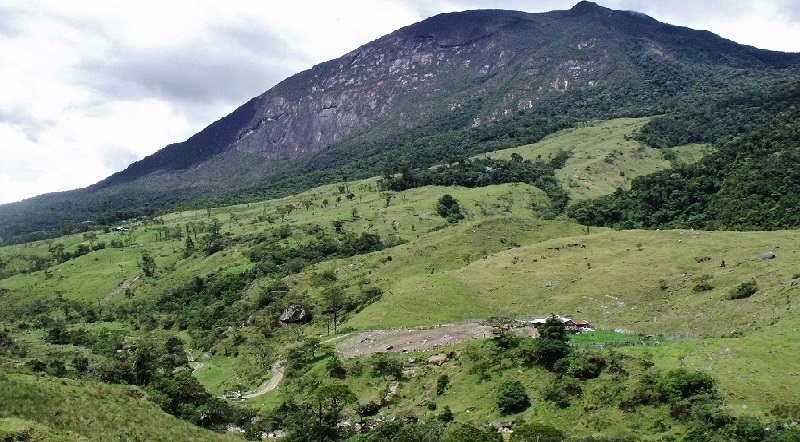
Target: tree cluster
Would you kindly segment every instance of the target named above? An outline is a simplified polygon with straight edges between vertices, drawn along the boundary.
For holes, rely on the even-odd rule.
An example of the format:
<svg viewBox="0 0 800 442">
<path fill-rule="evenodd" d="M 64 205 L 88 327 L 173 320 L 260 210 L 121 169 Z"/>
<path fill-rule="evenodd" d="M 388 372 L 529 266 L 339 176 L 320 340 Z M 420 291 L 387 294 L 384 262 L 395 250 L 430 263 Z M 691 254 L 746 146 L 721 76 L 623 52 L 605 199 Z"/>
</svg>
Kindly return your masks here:
<svg viewBox="0 0 800 442">
<path fill-rule="evenodd" d="M 559 213 L 565 208 L 568 201 L 568 195 L 555 177 L 555 171 L 564 165 L 569 156 L 569 152 L 561 151 L 548 162 L 538 159 L 534 161 L 524 160 L 518 154 L 510 160 L 499 160 L 486 158 L 470 160 L 465 158 L 459 158 L 448 164 L 430 169 L 416 169 L 406 166 L 399 168 L 390 168 L 385 171 L 382 187 L 389 190 L 400 191 L 429 185 L 475 187 L 483 187 L 491 185 L 518 182 L 530 184 L 543 190 L 551 200 L 553 212 Z M 400 172 L 395 174 L 395 170 Z"/>
<path fill-rule="evenodd" d="M 628 192 L 619 189 L 614 194 L 594 200 L 580 202 L 570 207 L 568 213 L 579 222 L 589 225 L 623 228 L 689 228 L 704 229 L 765 230 L 786 229 L 800 226 L 800 211 L 796 210 L 800 202 L 800 161 L 800 133 L 796 129 L 800 121 L 800 107 L 795 107 L 756 131 L 721 146 L 718 153 L 706 157 L 696 164 L 683 166 L 634 179 Z"/>
</svg>

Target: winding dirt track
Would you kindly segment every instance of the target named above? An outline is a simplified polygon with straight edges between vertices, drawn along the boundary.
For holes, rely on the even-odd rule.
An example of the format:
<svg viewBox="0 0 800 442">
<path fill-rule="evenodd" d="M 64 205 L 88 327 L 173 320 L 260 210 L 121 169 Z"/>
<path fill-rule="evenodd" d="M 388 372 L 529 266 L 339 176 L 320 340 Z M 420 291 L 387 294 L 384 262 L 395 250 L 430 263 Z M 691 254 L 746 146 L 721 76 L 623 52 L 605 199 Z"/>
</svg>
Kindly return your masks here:
<svg viewBox="0 0 800 442">
<path fill-rule="evenodd" d="M 104 296 L 103 301 L 107 301 L 114 296 L 118 294 L 122 291 L 128 288 L 135 282 L 139 279 L 139 275 L 135 277 L 126 279 L 122 282 L 114 289 L 110 292 Z"/>
<path fill-rule="evenodd" d="M 266 381 L 254 391 L 242 395 L 241 399 L 250 399 L 255 398 L 264 394 L 277 388 L 284 375 L 284 369 L 283 360 L 278 360 L 273 365 L 271 369 L 272 375 L 270 379 Z"/>
</svg>

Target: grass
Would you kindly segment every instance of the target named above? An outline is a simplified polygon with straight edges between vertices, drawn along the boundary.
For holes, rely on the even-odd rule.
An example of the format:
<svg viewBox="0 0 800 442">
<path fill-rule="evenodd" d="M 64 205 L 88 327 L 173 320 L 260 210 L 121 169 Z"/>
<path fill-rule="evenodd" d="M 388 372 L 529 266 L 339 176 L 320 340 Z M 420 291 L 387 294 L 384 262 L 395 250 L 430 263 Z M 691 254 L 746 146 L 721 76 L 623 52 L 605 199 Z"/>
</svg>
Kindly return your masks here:
<svg viewBox="0 0 800 442">
<path fill-rule="evenodd" d="M 547 137 L 538 143 L 494 152 L 488 156 L 501 159 L 509 159 L 512 153 L 517 153 L 526 159 L 549 158 L 561 150 L 571 152 L 572 156 L 567 162 L 564 168 L 557 172 L 557 177 L 568 191 L 572 200 L 580 200 L 593 198 L 612 193 L 618 188 L 628 189 L 632 180 L 636 177 L 653 173 L 671 167 L 671 163 L 665 159 L 662 151 L 645 146 L 632 138 L 651 118 L 622 118 L 611 120 L 586 123 L 582 126 L 562 131 Z M 688 163 L 699 160 L 708 149 L 706 145 L 687 145 L 673 149 L 679 162 Z"/>
<path fill-rule="evenodd" d="M 204 430 L 166 414 L 155 405 L 145 399 L 145 395 L 139 388 L 103 384 L 98 382 L 70 380 L 10 372 L 0 369 L 0 402 L 4 403 L 0 411 L 0 431 L 19 434 L 29 428 L 33 434 L 42 433 L 54 440 L 127 440 L 170 441 L 181 440 L 238 440 L 232 437 Z"/>
<path fill-rule="evenodd" d="M 244 387 L 245 391 L 249 386 L 238 374 L 236 369 L 238 361 L 236 357 L 220 356 L 215 356 L 205 357 L 201 355 L 194 360 L 203 364 L 199 369 L 194 370 L 193 375 L 206 389 L 210 393 L 215 396 L 220 396 L 226 392 Z"/>
<path fill-rule="evenodd" d="M 616 331 L 595 330 L 597 331 L 569 335 L 570 342 L 577 345 L 615 343 L 629 343 L 641 341 L 640 337 L 635 334 L 615 332 Z"/>
<path fill-rule="evenodd" d="M 0 302 L 9 325 L 39 301 L 50 303 L 58 296 L 91 305 L 102 311 L 140 305 L 193 279 L 219 271 L 242 272 L 253 266 L 246 256 L 249 238 L 269 234 L 285 224 L 294 231 L 287 242 L 303 241 L 314 226 L 334 236 L 333 221 L 344 221 L 344 231 L 376 233 L 404 244 L 378 252 L 318 263 L 285 280 L 297 297 L 313 305 L 322 291 L 312 275 L 331 269 L 349 297 L 377 287 L 384 293 L 374 303 L 345 316 L 340 329 L 362 330 L 425 326 L 499 316 L 518 318 L 545 317 L 552 313 L 588 320 L 605 331 L 574 336 L 575 343 L 619 342 L 639 337 L 610 331 L 621 328 L 638 333 L 665 335 L 658 346 L 619 348 L 619 353 L 649 357 L 663 370 L 685 366 L 714 374 L 731 408 L 766 413 L 777 403 L 800 404 L 793 358 L 800 348 L 793 337 L 800 325 L 796 309 L 799 232 L 616 231 L 583 227 L 566 219 L 542 220 L 534 210 L 550 204 L 541 190 L 518 183 L 474 189 L 432 186 L 393 193 L 379 192 L 377 178 L 320 187 L 282 199 L 207 210 L 177 212 L 159 217 L 163 223 L 132 223 L 128 234 L 99 232 L 97 241 L 127 240 L 124 249 L 104 249 L 39 271 L 0 279 Z M 11 404 L 0 411 L 0 434 L 41 434 L 43 440 L 117 439 L 169 440 L 195 434 L 198 440 L 224 437 L 202 431 L 163 414 L 134 388 L 29 375 L 2 368 L 0 363 L 0 402 Z M 495 387 L 504 379 L 517 378 L 527 387 L 535 405 L 520 418 L 575 422 L 588 434 L 621 434 L 661 418 L 665 410 L 640 411 L 633 417 L 593 402 L 565 410 L 543 403 L 542 393 L 552 380 L 551 374 L 507 366 L 482 383 L 468 369 L 468 363 L 457 358 L 441 369 L 418 364 L 410 381 L 402 383 L 391 410 L 430 414 L 426 402 L 450 406 L 459 421 L 503 420 L 493 405 Z M 634 177 L 670 166 L 661 152 L 644 148 L 630 138 L 647 120 L 621 119 L 563 131 L 536 144 L 489 154 L 505 158 L 516 152 L 526 158 L 547 157 L 562 149 L 574 153 L 559 175 L 574 199 L 590 198 L 628 185 Z M 200 252 L 183 260 L 184 239 L 159 240 L 160 228 L 178 229 L 210 223 L 215 218 L 229 244 L 224 250 L 207 257 Z M 194 375 L 215 396 L 242 383 L 236 371 L 240 360 L 218 354 L 198 361 L 204 364 Z M 31 349 L 31 357 L 66 356 L 74 347 L 54 348 L 41 342 L 42 329 L 15 335 Z M 390 381 L 366 375 L 347 380 L 362 402 L 377 399 Z M 436 201 L 446 192 L 458 199 L 467 219 L 453 226 L 435 213 Z M 17 266 L 29 255 L 48 255 L 48 242 L 0 248 L 0 258 Z M 244 403 L 247 407 L 270 409 L 295 392 L 280 389 Z M 758 293 L 745 299 L 729 300 L 729 291 L 748 281 L 757 281 Z M 707 148 L 695 145 L 676 149 L 677 162 L 697 160 Z M 144 251 L 156 257 L 156 276 L 143 278 L 139 262 Z M 431 396 L 440 373 L 450 375 L 452 388 L 440 397 Z M 242 294 L 242 298 L 255 296 L 273 281 L 265 278 L 254 281 Z M 322 323 L 303 328 L 296 339 L 324 334 Z M 85 240 L 80 234 L 57 239 L 69 250 Z M 691 289 L 708 274 L 712 290 L 695 292 Z M 116 286 L 139 276 L 127 293 L 112 294 Z M 136 336 L 142 331 L 119 324 L 102 324 Z M 478 340 L 453 348 L 458 351 L 491 344 Z M 238 325 L 244 337 L 260 332 L 252 326 Z M 761 254 L 771 249 L 779 255 L 775 260 L 761 260 Z M 50 414 L 44 407 L 51 402 L 67 404 Z M 177 332 L 191 348 L 191 332 Z M 586 389 L 606 389 L 601 382 L 589 382 Z M 100 428 L 106 413 L 112 429 Z M 48 315 L 63 319 L 64 312 L 50 311 Z M 81 418 L 74 410 L 92 410 Z"/>
</svg>

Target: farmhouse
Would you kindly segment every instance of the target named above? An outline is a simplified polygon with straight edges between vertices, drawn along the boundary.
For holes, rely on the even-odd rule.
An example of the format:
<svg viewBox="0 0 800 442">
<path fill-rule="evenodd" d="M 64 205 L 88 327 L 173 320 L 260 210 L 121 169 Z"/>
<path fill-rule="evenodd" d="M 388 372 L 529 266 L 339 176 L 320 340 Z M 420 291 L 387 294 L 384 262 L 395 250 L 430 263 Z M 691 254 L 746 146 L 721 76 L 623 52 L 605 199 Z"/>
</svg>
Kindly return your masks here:
<svg viewBox="0 0 800 442">
<path fill-rule="evenodd" d="M 562 322 L 566 328 L 568 332 L 577 333 L 589 331 L 593 331 L 591 324 L 588 320 L 576 320 L 558 315 L 554 315 L 554 317 Z M 546 323 L 548 318 L 538 318 L 526 321 L 526 325 L 538 328 Z"/>
</svg>

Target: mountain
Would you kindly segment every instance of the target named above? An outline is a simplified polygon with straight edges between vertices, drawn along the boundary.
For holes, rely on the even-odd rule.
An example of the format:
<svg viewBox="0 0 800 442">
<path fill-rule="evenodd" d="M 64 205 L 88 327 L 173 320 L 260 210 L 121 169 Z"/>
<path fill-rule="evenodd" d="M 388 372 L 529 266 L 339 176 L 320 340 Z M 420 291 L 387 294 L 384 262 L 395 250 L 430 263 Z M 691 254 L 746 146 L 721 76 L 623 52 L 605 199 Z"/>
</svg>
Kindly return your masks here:
<svg viewBox="0 0 800 442">
<path fill-rule="evenodd" d="M 554 131 L 590 119 L 664 114 L 673 124 L 662 124 L 676 140 L 688 137 L 673 134 L 687 122 L 686 109 L 717 105 L 712 111 L 727 110 L 726 118 L 707 118 L 695 136 L 700 141 L 715 141 L 724 134 L 752 129 L 733 123 L 744 117 L 762 121 L 789 107 L 795 95 L 783 93 L 797 83 L 800 54 L 773 52 L 740 45 L 710 33 L 661 23 L 640 13 L 613 10 L 582 1 L 570 10 L 535 14 L 510 11 L 486 10 L 441 14 L 396 31 L 340 57 L 294 75 L 183 142 L 170 145 L 88 188 L 38 197 L 0 207 L 0 237 L 8 243 L 82 229 L 80 223 L 92 221 L 106 224 L 191 204 L 201 198 L 225 196 L 230 201 L 243 201 L 289 193 L 321 183 L 378 174 L 389 161 L 424 167 L 453 156 L 486 151 L 532 142 Z M 668 138 L 656 130 L 652 138 Z"/>
</svg>

